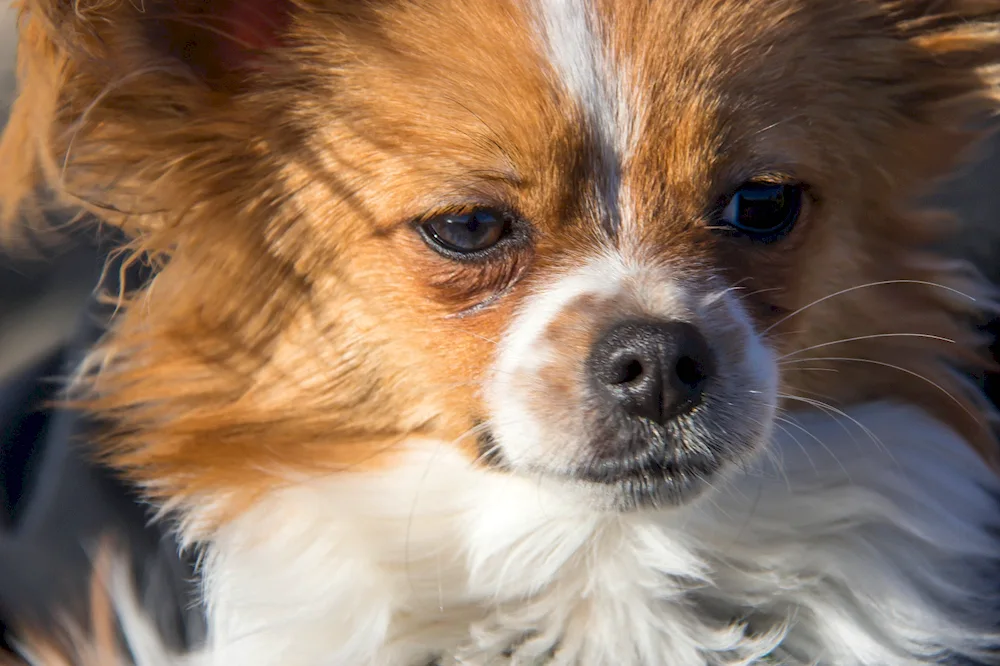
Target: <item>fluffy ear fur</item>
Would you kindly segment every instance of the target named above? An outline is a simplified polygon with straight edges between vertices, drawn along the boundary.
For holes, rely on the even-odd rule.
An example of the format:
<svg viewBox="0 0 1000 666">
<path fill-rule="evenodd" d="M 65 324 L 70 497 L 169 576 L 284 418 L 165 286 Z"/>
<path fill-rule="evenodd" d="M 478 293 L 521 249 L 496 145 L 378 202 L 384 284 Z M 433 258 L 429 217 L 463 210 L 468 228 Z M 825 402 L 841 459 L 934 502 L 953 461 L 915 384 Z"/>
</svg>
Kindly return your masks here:
<svg viewBox="0 0 1000 666">
<path fill-rule="evenodd" d="M 890 23 L 893 33 L 913 46 L 902 75 L 913 90 L 913 95 L 907 102 L 937 111 L 971 103 L 982 110 L 982 102 L 992 103 L 1000 100 L 1000 3 L 995 0 L 890 0 L 881 3 L 881 10 Z"/>
<path fill-rule="evenodd" d="M 266 355 L 268 346 L 308 295 L 308 267 L 293 265 L 297 252 L 288 230 L 295 220 L 280 175 L 291 156 L 288 135 L 270 111 L 287 98 L 287 81 L 274 73 L 293 69 L 282 54 L 288 29 L 304 6 L 277 0 L 19 0 L 19 57 L 20 93 L 0 145 L 0 237 L 14 238 L 13 226 L 41 207 L 38 192 L 47 187 L 45 201 L 89 212 L 100 221 L 122 228 L 133 240 L 134 254 L 162 269 L 168 259 L 174 282 L 158 279 L 157 326 L 136 320 L 134 326 L 118 325 L 115 350 L 105 350 L 98 363 L 107 368 L 117 356 L 152 349 L 165 353 L 134 369 L 139 373 L 119 378 L 113 394 L 122 397 L 145 380 L 163 383 L 164 373 L 179 372 L 176 385 L 226 393 L 232 403 L 233 375 L 240 387 Z M 112 405 L 87 403 L 91 408 L 111 413 Z M 280 238 L 284 249 L 275 249 L 274 238 Z"/>
<path fill-rule="evenodd" d="M 956 159 L 965 156 L 964 148 L 981 137 L 968 129 L 982 122 L 983 117 L 995 114 L 1000 96 L 1000 3 L 995 0 L 882 0 L 876 6 L 877 18 L 891 37 L 902 42 L 898 78 L 884 83 L 894 91 L 894 99 L 903 116 L 915 120 L 912 148 L 900 147 L 914 178 L 912 183 L 921 195 L 926 192 L 929 180 L 942 176 L 954 167 Z"/>
<path fill-rule="evenodd" d="M 268 240 L 281 234 L 283 217 L 290 215 L 279 172 L 288 159 L 288 134 L 275 124 L 271 110 L 287 82 L 274 72 L 292 69 L 282 54 L 297 13 L 306 11 L 305 5 L 281 0 L 15 0 L 19 15 L 19 93 L 0 143 L 0 240 L 17 238 L 14 228 L 46 205 L 81 210 L 103 222 L 122 228 L 133 240 L 136 253 L 160 265 L 167 256 L 181 254 L 200 269 L 188 274 L 232 285 L 230 293 L 240 289 L 241 281 L 257 281 L 240 292 L 259 295 L 261 305 L 220 302 L 203 312 L 185 313 L 187 321 L 212 320 L 204 325 L 218 330 L 241 331 L 255 341 L 261 327 L 277 327 L 278 314 L 264 313 L 266 300 L 278 303 L 275 311 L 289 309 L 301 293 L 301 281 L 286 259 L 275 256 Z M 260 326 L 248 324 L 243 313 L 255 311 L 262 317 Z M 190 335 L 195 341 L 211 337 L 201 330 Z M 210 220 L 212 224 L 189 224 L 190 220 Z M 205 354 L 226 355 L 218 350 L 205 350 Z"/>
<path fill-rule="evenodd" d="M 53 190 L 58 203 L 81 208 L 132 233 L 164 227 L 204 202 L 218 200 L 220 183 L 262 182 L 259 174 L 249 172 L 259 161 L 260 140 L 250 129 L 260 125 L 249 116 L 253 105 L 235 101 L 254 91 L 253 78 L 268 68 L 268 60 L 281 45 L 295 9 L 288 0 L 76 0 L 18 0 L 15 5 L 19 12 L 18 95 L 0 145 L 4 176 L 0 184 L 0 229 L 8 228 L 29 209 L 40 186 Z M 167 238 L 153 250 L 172 246 L 174 238 Z"/>
</svg>

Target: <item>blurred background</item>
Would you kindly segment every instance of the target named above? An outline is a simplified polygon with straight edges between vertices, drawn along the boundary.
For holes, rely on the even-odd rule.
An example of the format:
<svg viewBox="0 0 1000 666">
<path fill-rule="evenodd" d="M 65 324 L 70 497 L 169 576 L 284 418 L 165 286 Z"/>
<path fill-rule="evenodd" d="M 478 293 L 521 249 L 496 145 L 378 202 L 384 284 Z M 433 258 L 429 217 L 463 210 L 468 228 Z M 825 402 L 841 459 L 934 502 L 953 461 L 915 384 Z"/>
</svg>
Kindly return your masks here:
<svg viewBox="0 0 1000 666">
<path fill-rule="evenodd" d="M 78 316 L 99 275 L 99 259 L 93 245 L 78 239 L 67 239 L 66 243 L 14 256 L 0 252 L 0 380 L 50 349 L 73 331 Z M 0 127 L 5 123 L 15 91 L 15 14 L 8 8 L 6 0 L 0 0 Z M 0 178 L 4 177 L 4 165 L 0 164 Z"/>
</svg>

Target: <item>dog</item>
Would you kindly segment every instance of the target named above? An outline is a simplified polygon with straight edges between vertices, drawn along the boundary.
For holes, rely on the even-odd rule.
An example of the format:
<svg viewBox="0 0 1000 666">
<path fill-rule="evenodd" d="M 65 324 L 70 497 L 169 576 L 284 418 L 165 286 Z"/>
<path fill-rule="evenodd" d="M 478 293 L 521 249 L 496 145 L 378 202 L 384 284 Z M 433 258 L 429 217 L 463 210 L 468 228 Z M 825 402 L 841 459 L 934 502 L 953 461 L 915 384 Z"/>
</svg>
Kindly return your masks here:
<svg viewBox="0 0 1000 666">
<path fill-rule="evenodd" d="M 0 199 L 7 225 L 54 201 L 121 229 L 156 274 L 144 289 L 125 295 L 108 334 L 75 374 L 70 400 L 107 424 L 93 445 L 101 458 L 141 489 L 186 548 L 196 549 L 208 624 L 206 644 L 180 655 L 158 647 L 125 583 L 108 587 L 115 606 L 127 645 L 114 657 L 106 630 L 83 661 L 259 666 L 398 666 L 514 664 L 715 666 L 758 663 L 889 666 L 998 662 L 1000 512 L 994 413 L 972 378 L 991 366 L 977 322 L 995 311 L 994 291 L 976 272 L 934 250 L 954 229 L 953 221 L 917 202 L 957 166 L 983 133 L 971 129 L 1000 96 L 1000 0 L 280 0 L 20 0 L 20 90 L 0 151 L 7 177 Z M 25 655 L 52 664 L 44 635 L 25 633 Z"/>
</svg>

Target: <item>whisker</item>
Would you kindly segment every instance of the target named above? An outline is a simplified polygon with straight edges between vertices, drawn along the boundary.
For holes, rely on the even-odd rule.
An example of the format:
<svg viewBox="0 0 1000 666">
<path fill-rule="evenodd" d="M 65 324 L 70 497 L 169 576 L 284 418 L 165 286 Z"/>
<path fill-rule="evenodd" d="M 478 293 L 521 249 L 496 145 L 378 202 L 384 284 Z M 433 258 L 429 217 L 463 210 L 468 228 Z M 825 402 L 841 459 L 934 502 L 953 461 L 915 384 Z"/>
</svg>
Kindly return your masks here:
<svg viewBox="0 0 1000 666">
<path fill-rule="evenodd" d="M 773 287 L 769 288 L 763 288 L 752 291 L 741 295 L 741 297 L 745 299 L 757 295 L 781 291 L 785 291 L 783 287 Z"/>
<path fill-rule="evenodd" d="M 469 336 L 486 342 L 496 346 L 500 345 L 500 341 L 471 331 L 460 328 L 455 328 L 455 330 Z M 413 328 L 412 331 L 416 333 L 431 334 L 439 334 L 439 331 L 425 328 Z"/>
<path fill-rule="evenodd" d="M 895 464 L 895 459 L 888 447 L 883 442 L 873 431 L 858 420 L 842 410 L 824 401 L 786 394 L 779 394 L 781 398 L 805 403 L 823 411 L 829 414 L 832 418 L 836 415 L 848 419 L 866 434 L 878 448 L 888 454 Z M 852 438 L 856 444 L 859 444 L 854 436 L 847 427 L 842 424 L 839 420 L 834 419 Z"/>
<path fill-rule="evenodd" d="M 782 431 L 792 439 L 800 448 L 812 467 L 815 473 L 818 474 L 818 468 L 808 450 L 794 434 L 786 428 L 782 427 Z M 775 415 L 775 425 L 778 426 L 781 422 L 789 425 L 793 425 L 802 429 L 799 425 L 780 415 Z M 788 483 L 787 472 L 786 474 L 786 483 Z"/>
<path fill-rule="evenodd" d="M 758 130 L 754 134 L 755 136 L 760 135 L 780 126 L 801 117 L 801 114 L 793 114 L 775 122 Z"/>
<path fill-rule="evenodd" d="M 835 361 L 865 363 L 881 366 L 899 371 L 919 379 L 939 390 L 979 424 L 981 424 L 981 419 L 975 414 L 950 392 L 939 384 L 921 374 L 903 367 L 889 363 L 872 359 L 845 357 L 820 357 L 818 358 L 794 359 L 783 361 L 781 365 L 793 364 L 798 362 L 809 361 L 831 362 Z"/>
<path fill-rule="evenodd" d="M 829 446 L 813 433 L 793 419 L 783 417 L 785 422 L 797 428 L 811 438 L 831 456 L 848 476 L 849 481 L 851 479 L 847 469 Z M 811 457 L 809 457 L 810 464 L 813 466 L 814 471 L 818 472 L 815 463 Z"/>
<path fill-rule="evenodd" d="M 973 296 L 943 284 L 929 281 L 917 280 L 887 280 L 883 281 L 873 282 L 846 288 L 818 299 L 796 310 L 782 318 L 764 330 L 762 335 L 797 315 L 813 307 L 833 298 L 863 289 L 896 284 L 905 284 L 920 285 L 938 288 L 966 298 L 973 302 L 977 301 Z"/>
<path fill-rule="evenodd" d="M 929 339 L 954 344 L 955 340 L 936 335 L 916 333 L 884 333 L 882 334 L 874 334 L 841 339 L 814 345 L 791 352 L 780 357 L 776 360 L 781 361 L 790 357 L 810 351 L 834 345 L 874 339 L 889 338 L 907 337 Z"/>
<path fill-rule="evenodd" d="M 489 343 L 495 346 L 499 344 L 498 341 L 482 335 L 469 331 L 461 329 L 457 329 L 466 334 Z"/>
<path fill-rule="evenodd" d="M 775 471 L 781 475 L 785 482 L 787 489 L 791 492 L 791 484 L 787 474 L 784 469 L 782 460 L 775 450 L 771 445 L 763 447 L 764 456 L 774 464 Z M 790 432 L 780 423 L 775 422 L 773 425 L 791 438 L 794 439 Z M 749 461 L 743 461 L 745 475 L 750 475 Z M 748 417 L 753 422 L 762 427 L 764 426 L 762 421 L 752 417 Z"/>
<path fill-rule="evenodd" d="M 748 512 L 737 533 L 726 550 L 729 550 L 736 547 L 739 543 L 742 537 L 751 524 L 757 512 L 761 498 L 763 494 L 763 478 L 758 480 L 756 492 L 752 501 Z M 786 483 L 788 482 L 786 475 Z"/>
<path fill-rule="evenodd" d="M 748 276 L 738 280 L 732 284 L 730 288 L 731 290 L 738 289 L 742 289 L 743 284 L 752 278 Z"/>
</svg>

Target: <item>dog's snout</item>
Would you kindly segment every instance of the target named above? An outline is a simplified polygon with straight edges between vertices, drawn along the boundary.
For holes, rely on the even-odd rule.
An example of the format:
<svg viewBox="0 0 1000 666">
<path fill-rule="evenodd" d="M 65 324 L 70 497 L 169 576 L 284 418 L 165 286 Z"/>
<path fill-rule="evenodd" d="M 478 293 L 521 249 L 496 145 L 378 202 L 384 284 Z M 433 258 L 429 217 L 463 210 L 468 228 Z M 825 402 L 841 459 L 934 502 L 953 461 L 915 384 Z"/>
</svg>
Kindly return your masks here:
<svg viewBox="0 0 1000 666">
<path fill-rule="evenodd" d="M 625 321 L 614 326 L 603 335 L 592 349 L 589 361 L 589 370 L 598 392 L 603 398 L 620 407 L 628 416 L 644 418 L 661 425 L 691 410 L 701 402 L 705 386 L 713 371 L 712 351 L 700 331 L 692 324 L 676 321 Z"/>
</svg>

